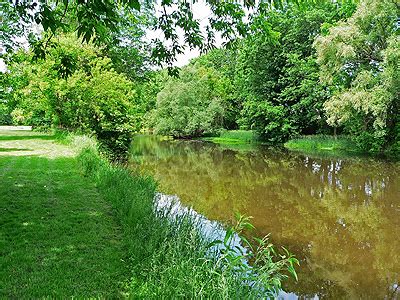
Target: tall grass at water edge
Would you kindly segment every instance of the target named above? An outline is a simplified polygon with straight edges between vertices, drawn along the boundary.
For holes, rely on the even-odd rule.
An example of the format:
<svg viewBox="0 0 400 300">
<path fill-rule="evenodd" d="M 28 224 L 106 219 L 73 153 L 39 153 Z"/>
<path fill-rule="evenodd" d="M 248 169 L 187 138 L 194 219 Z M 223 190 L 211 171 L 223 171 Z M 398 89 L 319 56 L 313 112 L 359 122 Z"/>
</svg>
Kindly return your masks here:
<svg viewBox="0 0 400 300">
<path fill-rule="evenodd" d="M 357 152 L 358 150 L 356 145 L 348 136 L 339 136 L 336 138 L 332 136 L 324 135 L 312 135 L 310 136 L 303 136 L 296 138 L 292 139 L 285 143 L 285 147 L 291 150 L 297 150 L 310 152 L 325 151 L 334 151 Z"/>
<path fill-rule="evenodd" d="M 204 137 L 200 139 L 204 140 L 209 141 L 219 144 L 243 144 L 254 143 L 258 141 L 258 138 L 255 132 L 250 130 L 223 130 L 218 136 Z"/>
<path fill-rule="evenodd" d="M 81 137 L 72 142 L 80 149 L 78 159 L 84 175 L 93 178 L 101 194 L 113 207 L 118 218 L 125 238 L 128 257 L 126 262 L 133 271 L 127 287 L 127 295 L 136 298 L 211 298 L 220 299 L 243 298 L 260 298 L 276 294 L 281 287 L 281 282 L 291 274 L 296 277 L 294 266 L 298 261 L 286 250 L 280 256 L 266 238 L 249 241 L 242 233 L 252 227 L 248 218 L 239 216 L 236 226 L 229 228 L 221 239 L 210 240 L 204 233 L 198 220 L 189 215 L 172 216 L 167 210 L 161 211 L 155 209 L 155 198 L 156 184 L 152 178 L 140 175 L 120 166 L 110 164 L 99 152 L 93 139 Z M 246 249 L 236 247 L 232 242 L 238 235 Z M 252 264 L 247 263 L 251 260 Z"/>
</svg>

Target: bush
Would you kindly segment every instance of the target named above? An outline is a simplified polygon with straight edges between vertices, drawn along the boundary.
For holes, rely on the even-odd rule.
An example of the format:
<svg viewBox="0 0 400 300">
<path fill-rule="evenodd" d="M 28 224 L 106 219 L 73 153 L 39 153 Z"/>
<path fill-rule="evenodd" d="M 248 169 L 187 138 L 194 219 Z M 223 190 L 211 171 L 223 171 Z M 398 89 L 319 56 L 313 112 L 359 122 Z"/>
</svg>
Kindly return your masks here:
<svg viewBox="0 0 400 300">
<path fill-rule="evenodd" d="M 129 145 L 131 132 L 139 130 L 142 116 L 145 112 L 140 111 L 134 84 L 123 75 L 113 70 L 110 59 L 101 55 L 98 48 L 91 43 L 83 44 L 73 34 L 59 37 L 49 51 L 45 58 L 40 60 L 32 60 L 32 53 L 27 52 L 15 53 L 14 62 L 11 60 L 9 67 L 8 81 L 19 83 L 18 90 L 12 85 L 13 97 L 18 100 L 12 113 L 14 124 L 31 125 L 35 127 L 47 128 L 52 127 L 94 133 L 111 154 L 116 157 L 127 152 Z M 23 76 L 24 80 L 18 78 Z"/>
</svg>

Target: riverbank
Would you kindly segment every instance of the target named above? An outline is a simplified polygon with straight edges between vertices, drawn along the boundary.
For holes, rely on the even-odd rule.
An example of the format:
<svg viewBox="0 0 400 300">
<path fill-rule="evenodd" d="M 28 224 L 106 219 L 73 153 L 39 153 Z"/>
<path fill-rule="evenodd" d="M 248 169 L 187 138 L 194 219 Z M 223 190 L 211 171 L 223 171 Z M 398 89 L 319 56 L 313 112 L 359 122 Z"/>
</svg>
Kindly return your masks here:
<svg viewBox="0 0 400 300">
<path fill-rule="evenodd" d="M 290 256 L 278 257 L 271 251 L 270 244 L 259 259 L 268 264 L 250 266 L 244 261 L 253 253 L 250 249 L 246 255 L 235 252 L 229 248 L 233 230 L 228 230 L 224 241 L 212 240 L 204 235 L 200 224 L 189 216 L 172 217 L 167 210 L 160 211 L 153 209 L 156 184 L 153 179 L 109 163 L 101 154 L 95 141 L 87 137 L 64 137 L 62 144 L 56 142 L 54 136 L 29 132 L 3 132 L 0 147 L 7 150 L 0 153 L 1 176 L 2 193 L 0 197 L 0 206 L 5 212 L 0 229 L 0 259 L 1 297 L 33 298 L 50 297 L 107 297 L 170 298 L 183 297 L 222 298 L 226 299 L 259 296 L 260 291 L 276 292 L 288 273 L 294 273 L 293 264 L 297 261 Z M 246 283 L 249 279 L 252 286 Z"/>
<path fill-rule="evenodd" d="M 257 136 L 255 132 L 250 130 L 226 130 L 221 132 L 220 136 L 202 137 L 201 140 L 208 141 L 218 144 L 231 144 L 235 145 L 236 144 L 240 145 L 244 144 L 253 143 L 257 142 Z"/>
<path fill-rule="evenodd" d="M 324 135 L 312 135 L 308 136 L 304 136 L 290 140 L 284 144 L 285 148 L 292 150 L 306 152 L 332 152 L 330 153 L 339 152 L 346 152 L 350 153 L 361 154 L 356 145 L 350 138 L 342 136 L 336 137 Z"/>
<path fill-rule="evenodd" d="M 304 136 L 290 140 L 284 144 L 285 148 L 294 151 L 298 151 L 311 154 L 324 154 L 342 156 L 364 156 L 379 157 L 394 160 L 400 160 L 400 152 L 398 146 L 394 145 L 382 153 L 371 152 L 367 152 L 360 150 L 356 143 L 348 136 L 340 136 L 336 137 L 327 135 L 311 135 L 309 136 Z"/>
<path fill-rule="evenodd" d="M 272 244 L 259 244 L 259 250 L 266 248 L 258 253 L 247 247 L 247 254 L 238 252 L 233 246 L 233 239 L 242 238 L 244 243 L 248 243 L 242 234 L 242 230 L 252 228 L 245 218 L 241 217 L 236 227 L 228 229 L 225 236 L 213 236 L 212 228 L 208 228 L 209 235 L 205 235 L 202 223 L 191 214 L 170 214 L 168 206 L 162 210 L 155 209 L 155 200 L 156 185 L 153 179 L 109 163 L 102 157 L 94 143 L 90 142 L 87 146 L 82 147 L 78 158 L 85 175 L 93 179 L 102 195 L 113 207 L 121 224 L 131 261 L 130 268 L 133 274 L 128 293 L 140 298 L 220 298 L 224 299 L 254 297 L 267 294 L 274 295 L 280 290 L 280 283 L 290 274 L 297 277 L 293 266 L 299 262 L 287 252 L 278 256 L 277 252 L 272 252 Z M 251 257 L 256 262 L 251 266 L 247 263 Z M 251 285 L 245 284 L 251 279 Z M 266 243 L 267 239 L 260 242 Z"/>
</svg>

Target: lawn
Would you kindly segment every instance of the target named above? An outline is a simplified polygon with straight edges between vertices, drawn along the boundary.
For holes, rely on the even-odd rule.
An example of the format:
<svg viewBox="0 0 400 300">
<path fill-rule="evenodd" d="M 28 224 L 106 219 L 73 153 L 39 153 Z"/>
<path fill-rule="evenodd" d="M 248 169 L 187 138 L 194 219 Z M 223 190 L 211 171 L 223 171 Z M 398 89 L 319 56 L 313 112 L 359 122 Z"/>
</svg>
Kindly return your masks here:
<svg viewBox="0 0 400 300">
<path fill-rule="evenodd" d="M 0 209 L 1 213 L 0 224 L 0 298 L 83 297 L 99 297 L 104 298 L 121 297 L 125 289 L 125 281 L 129 276 L 125 261 L 125 248 L 120 228 L 113 215 L 113 211 L 97 190 L 93 182 L 82 176 L 73 152 L 69 147 L 55 142 L 52 136 L 20 131 L 12 132 L 2 130 L 0 134 Z"/>
</svg>

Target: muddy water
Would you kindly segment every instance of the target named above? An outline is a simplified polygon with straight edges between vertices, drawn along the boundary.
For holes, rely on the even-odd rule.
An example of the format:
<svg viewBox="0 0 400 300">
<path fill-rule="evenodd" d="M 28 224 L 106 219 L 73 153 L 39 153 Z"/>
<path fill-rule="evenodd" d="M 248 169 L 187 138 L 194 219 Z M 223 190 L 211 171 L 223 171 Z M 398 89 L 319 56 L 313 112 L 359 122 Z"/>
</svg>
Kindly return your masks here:
<svg viewBox="0 0 400 300">
<path fill-rule="evenodd" d="M 211 220 L 231 222 L 235 212 L 253 216 L 253 222 L 260 234 L 270 234 L 273 244 L 285 246 L 299 258 L 301 265 L 298 269 L 299 282 L 289 281 L 285 283 L 288 298 L 357 299 L 400 299 L 400 207 L 400 164 L 368 158 L 353 158 L 316 157 L 263 147 L 249 146 L 233 149 L 199 141 L 173 141 L 150 137 L 137 137 L 132 146 L 132 166 L 138 166 L 144 172 L 152 174 L 159 182 L 161 192 L 178 196 L 183 204 L 190 206 Z"/>
</svg>

